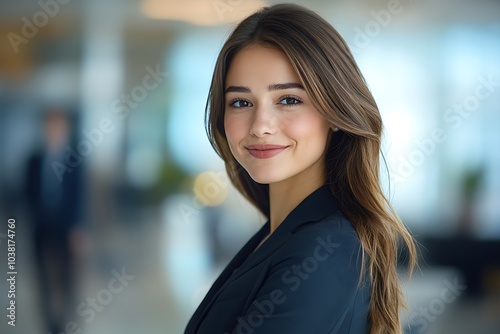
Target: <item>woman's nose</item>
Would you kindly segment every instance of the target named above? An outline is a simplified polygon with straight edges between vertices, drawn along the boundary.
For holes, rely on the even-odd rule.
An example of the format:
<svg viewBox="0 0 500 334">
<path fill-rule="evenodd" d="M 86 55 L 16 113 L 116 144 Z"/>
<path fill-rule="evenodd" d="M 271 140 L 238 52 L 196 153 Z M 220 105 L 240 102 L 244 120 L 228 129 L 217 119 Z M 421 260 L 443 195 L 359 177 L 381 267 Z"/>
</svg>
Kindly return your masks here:
<svg viewBox="0 0 500 334">
<path fill-rule="evenodd" d="M 277 120 L 275 116 L 270 108 L 262 107 L 258 107 L 254 112 L 252 124 L 250 130 L 250 134 L 257 137 L 261 137 L 267 134 L 273 134 L 276 132 Z"/>
</svg>

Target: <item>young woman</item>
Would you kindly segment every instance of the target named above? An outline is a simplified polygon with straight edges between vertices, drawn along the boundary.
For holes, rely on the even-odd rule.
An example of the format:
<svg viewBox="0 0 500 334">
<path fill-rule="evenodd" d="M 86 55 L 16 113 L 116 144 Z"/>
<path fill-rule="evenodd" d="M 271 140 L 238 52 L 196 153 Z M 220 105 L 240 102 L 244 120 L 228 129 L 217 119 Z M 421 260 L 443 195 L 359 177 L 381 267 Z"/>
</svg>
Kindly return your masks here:
<svg viewBox="0 0 500 334">
<path fill-rule="evenodd" d="M 415 262 L 415 247 L 411 237 L 385 197 L 379 183 L 379 161 L 382 121 L 375 102 L 345 42 L 331 25 L 315 13 L 297 5 L 282 4 L 264 8 L 242 21 L 226 41 L 217 60 L 207 103 L 207 132 L 212 145 L 224 161 L 229 177 L 237 189 L 267 217 L 268 221 L 247 243 L 233 259 L 218 278 L 187 325 L 185 334 L 251 333 L 255 334 L 362 333 L 402 333 L 398 310 L 405 304 L 398 285 L 396 267 L 399 238 L 405 241 L 410 253 L 409 266 L 411 271 Z"/>
</svg>

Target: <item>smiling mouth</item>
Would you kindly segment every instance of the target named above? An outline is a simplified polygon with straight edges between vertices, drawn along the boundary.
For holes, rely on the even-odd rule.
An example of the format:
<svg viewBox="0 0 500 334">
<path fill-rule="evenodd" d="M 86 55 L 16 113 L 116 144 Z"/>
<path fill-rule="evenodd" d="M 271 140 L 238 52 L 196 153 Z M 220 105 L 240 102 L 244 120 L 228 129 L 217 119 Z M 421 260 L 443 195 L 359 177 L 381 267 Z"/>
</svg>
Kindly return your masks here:
<svg viewBox="0 0 500 334">
<path fill-rule="evenodd" d="M 260 159 L 265 159 L 273 157 L 277 155 L 289 147 L 288 146 L 278 145 L 264 144 L 260 144 L 258 145 L 250 145 L 246 147 L 246 148 L 253 157 Z"/>
</svg>

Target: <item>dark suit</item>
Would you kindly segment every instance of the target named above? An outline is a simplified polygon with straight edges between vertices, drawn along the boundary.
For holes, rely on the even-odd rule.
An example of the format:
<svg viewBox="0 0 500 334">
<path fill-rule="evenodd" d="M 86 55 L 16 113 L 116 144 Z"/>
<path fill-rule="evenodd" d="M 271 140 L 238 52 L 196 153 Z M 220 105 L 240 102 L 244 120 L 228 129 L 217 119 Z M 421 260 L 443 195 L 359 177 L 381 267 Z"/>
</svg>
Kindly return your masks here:
<svg viewBox="0 0 500 334">
<path fill-rule="evenodd" d="M 338 203 L 330 193 L 328 186 L 323 186 L 312 193 L 297 206 L 262 245 L 253 253 L 255 248 L 269 231 L 269 221 L 251 238 L 232 260 L 217 279 L 188 323 L 185 334 L 299 334 L 368 333 L 368 317 L 370 293 L 370 285 L 366 280 L 358 286 L 361 269 L 361 250 L 359 240 L 352 224 L 341 214 Z"/>
<path fill-rule="evenodd" d="M 71 172 L 67 172 L 63 174 L 60 181 L 50 164 L 55 161 L 64 162 L 64 151 L 59 153 L 54 157 L 48 156 L 47 153 L 42 151 L 32 155 L 28 161 L 27 167 L 26 186 L 26 194 L 31 215 L 32 215 L 36 229 L 52 233 L 63 235 L 75 227 L 82 215 L 81 201 L 82 193 L 82 173 L 81 166 L 74 168 Z M 44 192 L 42 188 L 44 183 L 49 190 Z M 47 197 L 50 197 L 51 202 L 47 201 Z"/>
<path fill-rule="evenodd" d="M 46 322 L 47 328 L 51 333 L 60 333 L 68 320 L 61 313 L 74 311 L 74 292 L 72 270 L 73 260 L 70 245 L 70 234 L 77 226 L 81 217 L 81 197 L 82 193 L 81 166 L 76 167 L 71 173 L 65 173 L 60 181 L 51 166 L 52 161 L 64 161 L 64 151 L 52 157 L 45 152 L 40 152 L 35 154 L 29 159 L 27 169 L 26 193 L 29 211 L 32 217 L 33 225 L 33 236 L 36 271 L 36 276 L 39 285 L 42 314 Z M 62 303 L 58 303 L 59 294 L 63 296 Z"/>
</svg>

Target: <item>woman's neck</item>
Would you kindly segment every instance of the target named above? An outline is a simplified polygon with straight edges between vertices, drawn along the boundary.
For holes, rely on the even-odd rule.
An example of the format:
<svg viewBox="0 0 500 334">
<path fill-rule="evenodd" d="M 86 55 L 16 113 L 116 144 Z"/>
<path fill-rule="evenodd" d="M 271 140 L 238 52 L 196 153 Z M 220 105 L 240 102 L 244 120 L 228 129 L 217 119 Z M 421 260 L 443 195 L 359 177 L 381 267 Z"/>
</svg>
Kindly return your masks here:
<svg viewBox="0 0 500 334">
<path fill-rule="evenodd" d="M 307 173 L 298 174 L 292 178 L 279 182 L 270 184 L 269 187 L 270 209 L 270 230 L 269 234 L 273 233 L 276 229 L 284 220 L 294 208 L 298 206 L 303 200 L 313 192 L 325 184 L 325 180 L 324 173 L 315 173 L 312 175 L 306 171 L 303 171 Z"/>
</svg>

